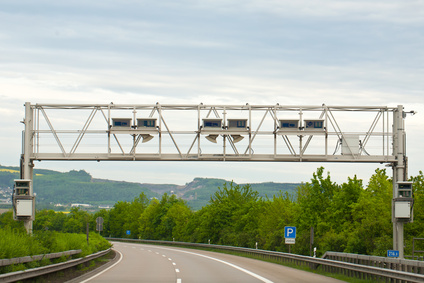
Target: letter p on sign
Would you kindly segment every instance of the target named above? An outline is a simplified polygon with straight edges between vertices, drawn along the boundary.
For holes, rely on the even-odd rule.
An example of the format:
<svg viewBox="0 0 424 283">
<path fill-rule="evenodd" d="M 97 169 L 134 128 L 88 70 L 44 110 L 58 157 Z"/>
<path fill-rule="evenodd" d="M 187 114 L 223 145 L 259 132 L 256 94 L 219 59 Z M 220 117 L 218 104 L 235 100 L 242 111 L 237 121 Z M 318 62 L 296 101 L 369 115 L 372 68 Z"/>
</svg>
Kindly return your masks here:
<svg viewBox="0 0 424 283">
<path fill-rule="evenodd" d="M 286 226 L 285 229 L 285 238 L 296 238 L 296 227 L 288 226 Z"/>
</svg>

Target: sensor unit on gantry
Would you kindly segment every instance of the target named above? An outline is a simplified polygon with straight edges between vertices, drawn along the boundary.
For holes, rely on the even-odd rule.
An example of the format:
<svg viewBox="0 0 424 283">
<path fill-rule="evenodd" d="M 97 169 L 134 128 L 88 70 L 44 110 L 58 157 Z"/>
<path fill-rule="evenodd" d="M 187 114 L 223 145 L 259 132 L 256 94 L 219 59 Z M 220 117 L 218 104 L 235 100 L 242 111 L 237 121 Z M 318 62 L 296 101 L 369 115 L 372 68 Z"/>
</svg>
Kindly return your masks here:
<svg viewBox="0 0 424 283">
<path fill-rule="evenodd" d="M 229 133 L 229 134 L 232 138 L 233 143 L 237 143 L 245 138 L 240 134 L 244 133 L 248 133 L 247 119 L 227 119 L 227 129 Z"/>
<path fill-rule="evenodd" d="M 305 118 L 304 123 L 304 129 L 307 130 L 314 130 L 319 131 L 324 130 L 324 120 L 322 119 L 312 119 L 306 120 Z"/>
<path fill-rule="evenodd" d="M 393 199 L 394 205 L 394 217 L 400 221 L 409 222 L 413 222 L 413 205 L 414 201 L 413 196 L 413 189 L 412 182 L 404 181 L 400 181 L 396 183 L 396 198 Z"/>
<path fill-rule="evenodd" d="M 343 134 L 341 140 L 341 154 L 344 155 L 358 155 L 359 153 L 359 135 L 353 134 Z"/>
<path fill-rule="evenodd" d="M 227 119 L 227 124 L 228 130 L 247 130 L 247 119 Z"/>
<path fill-rule="evenodd" d="M 155 118 L 138 118 L 137 121 L 137 129 L 149 129 L 156 128 L 157 123 L 157 119 Z"/>
<path fill-rule="evenodd" d="M 14 182 L 13 203 L 14 211 L 14 216 L 15 220 L 27 219 L 29 218 L 33 219 L 35 214 L 35 198 L 31 195 L 31 191 L 32 181 L 28 179 L 15 179 Z"/>
<path fill-rule="evenodd" d="M 281 130 L 286 131 L 284 130 L 294 131 L 294 130 L 298 131 L 299 129 L 299 122 L 301 122 L 297 119 L 298 120 L 292 119 L 288 119 L 290 120 L 284 119 L 286 120 L 279 120 L 280 131 Z"/>
<path fill-rule="evenodd" d="M 203 129 L 208 130 L 221 130 L 222 128 L 222 119 L 216 118 L 207 118 L 203 119 Z"/>
<path fill-rule="evenodd" d="M 220 132 L 223 130 L 222 127 L 222 119 L 218 118 L 204 118 L 203 121 L 203 126 L 201 130 L 203 134 L 207 134 L 206 139 L 210 141 L 210 142 L 217 143 L 218 134 L 215 134 L 215 132 Z"/>
<path fill-rule="evenodd" d="M 117 130 L 126 130 L 131 128 L 132 124 L 132 119 L 130 118 L 112 118 L 112 124 L 111 128 Z"/>
</svg>

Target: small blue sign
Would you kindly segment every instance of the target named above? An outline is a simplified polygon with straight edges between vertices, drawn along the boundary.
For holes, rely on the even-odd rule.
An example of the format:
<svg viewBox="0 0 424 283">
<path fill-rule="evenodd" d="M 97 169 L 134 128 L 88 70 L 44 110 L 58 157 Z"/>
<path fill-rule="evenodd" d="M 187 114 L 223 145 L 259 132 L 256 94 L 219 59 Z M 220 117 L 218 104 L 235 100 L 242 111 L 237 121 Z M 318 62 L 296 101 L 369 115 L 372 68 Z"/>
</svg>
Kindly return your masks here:
<svg viewBox="0 0 424 283">
<path fill-rule="evenodd" d="M 130 230 L 126 230 L 126 235 L 131 235 L 131 231 Z"/>
<path fill-rule="evenodd" d="M 296 227 L 288 226 L 286 226 L 285 229 L 285 238 L 296 238 Z"/>
<path fill-rule="evenodd" d="M 395 257 L 395 258 L 399 257 L 399 251 L 397 250 L 388 250 L 387 253 L 387 257 Z"/>
</svg>

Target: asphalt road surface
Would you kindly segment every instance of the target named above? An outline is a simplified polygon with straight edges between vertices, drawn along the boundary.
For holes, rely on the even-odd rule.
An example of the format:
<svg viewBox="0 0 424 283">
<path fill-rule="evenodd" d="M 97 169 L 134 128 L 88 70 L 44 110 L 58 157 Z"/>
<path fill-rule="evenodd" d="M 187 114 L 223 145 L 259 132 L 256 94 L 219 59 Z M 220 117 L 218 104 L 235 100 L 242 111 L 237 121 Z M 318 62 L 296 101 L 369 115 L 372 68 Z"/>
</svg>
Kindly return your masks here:
<svg viewBox="0 0 424 283">
<path fill-rule="evenodd" d="M 121 259 L 113 266 L 81 282 L 142 282 L 199 283 L 208 282 L 219 283 L 224 282 L 263 283 L 292 282 L 296 283 L 309 282 L 321 282 L 329 283 L 342 281 L 311 273 L 290 268 L 280 265 L 242 257 L 213 252 L 181 248 L 163 246 L 140 244 L 113 242 L 114 250 L 122 254 Z"/>
</svg>

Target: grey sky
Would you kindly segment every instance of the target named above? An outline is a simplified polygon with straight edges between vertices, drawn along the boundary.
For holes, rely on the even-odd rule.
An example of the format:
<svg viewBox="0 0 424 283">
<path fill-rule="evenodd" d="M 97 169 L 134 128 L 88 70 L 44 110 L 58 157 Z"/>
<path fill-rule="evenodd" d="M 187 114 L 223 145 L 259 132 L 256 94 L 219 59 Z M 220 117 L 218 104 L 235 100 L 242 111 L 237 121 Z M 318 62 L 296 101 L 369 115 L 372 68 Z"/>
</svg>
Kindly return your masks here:
<svg viewBox="0 0 424 283">
<path fill-rule="evenodd" d="M 422 148 L 424 104 L 424 1 L 218 1 L 3 1 L 0 5 L 0 125 L 2 129 L 0 159 L 1 165 L 18 165 L 22 126 L 19 122 L 24 114 L 23 102 L 28 101 L 35 103 L 163 103 L 272 104 L 276 103 L 294 105 L 385 105 L 389 106 L 404 105 L 406 110 L 416 110 L 418 114 L 407 119 L 408 151 L 410 158 L 410 174 L 415 175 L 424 168 L 424 152 Z M 43 162 L 35 166 L 39 168 L 53 168 L 58 170 L 85 169 L 95 176 L 146 182 L 184 183 L 197 176 L 226 178 L 246 182 L 267 181 L 307 182 L 319 164 L 265 164 L 237 163 L 237 171 L 233 164 L 211 163 L 176 165 L 175 163 L 149 164 L 146 174 L 137 174 L 147 163 L 89 163 Z M 365 165 L 357 166 L 324 164 L 336 181 L 342 182 L 355 174 L 366 180 L 379 165 Z M 166 178 L 156 172 L 167 172 Z"/>
</svg>

